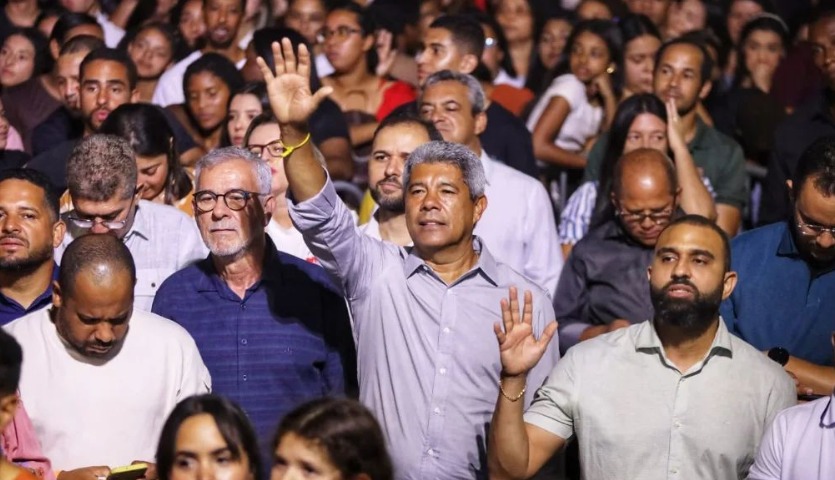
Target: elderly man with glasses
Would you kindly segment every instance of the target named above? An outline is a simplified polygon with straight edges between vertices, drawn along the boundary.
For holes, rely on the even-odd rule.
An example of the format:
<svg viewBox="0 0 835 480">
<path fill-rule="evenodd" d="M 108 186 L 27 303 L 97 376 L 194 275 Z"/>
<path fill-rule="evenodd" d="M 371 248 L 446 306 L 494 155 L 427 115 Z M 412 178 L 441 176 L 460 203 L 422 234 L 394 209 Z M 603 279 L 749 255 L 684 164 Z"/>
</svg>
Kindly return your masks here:
<svg viewBox="0 0 835 480">
<path fill-rule="evenodd" d="M 109 135 L 95 134 L 85 138 L 74 148 L 67 165 L 68 188 L 74 209 L 66 214 L 67 234 L 61 246 L 55 253 L 59 260 L 64 250 L 73 239 L 85 234 L 110 234 L 122 240 L 131 252 L 137 268 L 134 307 L 149 312 L 157 290 L 169 275 L 200 259 L 205 258 L 208 253 L 191 218 L 174 207 L 142 200 L 137 185 L 138 174 L 135 154 L 125 139 Z"/>
<path fill-rule="evenodd" d="M 792 179 L 787 181 L 792 207 L 790 215 L 785 221 L 746 232 L 732 242 L 733 268 L 739 274 L 739 288 L 723 303 L 721 313 L 730 330 L 771 357 L 797 378 L 799 395 L 829 396 L 835 386 L 835 365 L 833 361 L 831 340 L 835 327 L 835 215 L 835 136 L 826 136 L 813 143 L 801 156 Z M 801 474 L 793 478 L 810 478 Z"/>
<path fill-rule="evenodd" d="M 210 152 L 198 162 L 195 172 L 194 210 L 200 234 L 211 252 L 208 258 L 176 273 L 163 283 L 154 301 L 153 312 L 180 323 L 194 337 L 213 379 L 213 391 L 239 403 L 252 420 L 266 453 L 278 421 L 289 411 L 302 402 L 325 395 L 339 395 L 346 391 L 356 391 L 356 360 L 346 303 L 320 267 L 278 250 L 264 230 L 277 203 L 271 191 L 271 171 L 269 165 L 246 149 L 230 147 Z"/>
<path fill-rule="evenodd" d="M 564 267 L 557 288 L 554 304 L 556 316 L 560 324 L 560 346 L 563 351 L 577 343 L 652 318 L 653 312 L 646 271 L 653 257 L 653 250 L 661 232 L 670 222 L 677 211 L 677 202 L 680 191 L 678 187 L 673 162 L 662 153 L 651 149 L 638 149 L 627 154 L 616 163 L 611 194 L 611 207 L 609 219 L 595 228 L 575 246 Z"/>
</svg>

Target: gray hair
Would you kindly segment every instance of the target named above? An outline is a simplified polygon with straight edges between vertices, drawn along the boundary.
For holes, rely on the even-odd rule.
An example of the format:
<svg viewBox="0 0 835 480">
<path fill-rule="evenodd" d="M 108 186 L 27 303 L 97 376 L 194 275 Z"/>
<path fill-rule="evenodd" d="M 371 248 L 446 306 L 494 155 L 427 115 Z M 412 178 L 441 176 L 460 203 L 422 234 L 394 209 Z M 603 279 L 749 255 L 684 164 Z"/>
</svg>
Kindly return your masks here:
<svg viewBox="0 0 835 480">
<path fill-rule="evenodd" d="M 117 195 L 123 200 L 132 197 L 136 191 L 138 170 L 134 152 L 126 140 L 115 135 L 95 134 L 83 139 L 73 150 L 67 162 L 67 184 L 71 197 L 94 201 L 107 201 Z"/>
<path fill-rule="evenodd" d="M 258 193 L 265 195 L 271 193 L 271 184 L 272 174 L 269 165 L 262 159 L 250 151 L 246 149 L 238 147 L 226 147 L 214 150 L 203 156 L 197 163 L 195 169 L 195 185 L 199 185 L 199 181 L 203 170 L 231 161 L 238 160 L 242 160 L 250 164 L 258 185 Z"/>
<path fill-rule="evenodd" d="M 469 190 L 471 200 L 475 200 L 484 195 L 487 182 L 483 166 L 479 157 L 466 146 L 455 143 L 443 141 L 432 141 L 423 144 L 414 150 L 409 156 L 404 168 L 402 184 L 407 188 L 409 184 L 412 170 L 417 165 L 429 163 L 442 163 L 455 166 L 461 171 L 463 179 Z"/>
<path fill-rule="evenodd" d="M 448 81 L 455 81 L 465 86 L 468 91 L 468 96 L 472 109 L 474 115 L 485 111 L 485 94 L 483 89 L 477 79 L 470 75 L 448 70 L 442 70 L 432 74 L 425 80 L 419 103 L 420 104 L 428 87 L 441 82 Z"/>
</svg>

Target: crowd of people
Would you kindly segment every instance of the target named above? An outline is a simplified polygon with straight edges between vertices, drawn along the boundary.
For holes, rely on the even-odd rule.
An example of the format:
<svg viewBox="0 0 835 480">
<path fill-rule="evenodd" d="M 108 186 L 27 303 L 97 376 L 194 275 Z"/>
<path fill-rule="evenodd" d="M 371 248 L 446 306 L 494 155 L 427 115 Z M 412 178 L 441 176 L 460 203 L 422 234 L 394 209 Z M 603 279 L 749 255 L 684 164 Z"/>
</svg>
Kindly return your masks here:
<svg viewBox="0 0 835 480">
<path fill-rule="evenodd" d="M 1 0 L 0 22 L 0 480 L 581 479 L 835 479 L 835 39 L 835 1 L 808 0 Z"/>
</svg>

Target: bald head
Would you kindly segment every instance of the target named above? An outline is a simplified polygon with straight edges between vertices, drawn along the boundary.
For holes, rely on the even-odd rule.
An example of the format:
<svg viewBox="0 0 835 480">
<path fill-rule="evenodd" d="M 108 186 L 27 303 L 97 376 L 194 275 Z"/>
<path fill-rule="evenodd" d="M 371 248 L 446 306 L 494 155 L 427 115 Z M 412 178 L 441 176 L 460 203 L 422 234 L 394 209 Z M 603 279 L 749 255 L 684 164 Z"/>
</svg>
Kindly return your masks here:
<svg viewBox="0 0 835 480">
<path fill-rule="evenodd" d="M 664 154 L 655 149 L 641 148 L 625 154 L 615 165 L 612 188 L 614 197 L 620 199 L 626 196 L 647 195 L 647 194 L 674 195 L 678 188 L 673 162 Z"/>
<path fill-rule="evenodd" d="M 106 285 L 115 283 L 115 279 L 129 279 L 131 286 L 135 283 L 136 273 L 135 264 L 129 251 L 122 241 L 111 235 L 98 235 L 88 234 L 74 240 L 63 253 L 58 282 L 65 295 L 71 295 L 79 274 L 84 273 L 87 279 L 92 281 L 94 285 Z"/>
</svg>

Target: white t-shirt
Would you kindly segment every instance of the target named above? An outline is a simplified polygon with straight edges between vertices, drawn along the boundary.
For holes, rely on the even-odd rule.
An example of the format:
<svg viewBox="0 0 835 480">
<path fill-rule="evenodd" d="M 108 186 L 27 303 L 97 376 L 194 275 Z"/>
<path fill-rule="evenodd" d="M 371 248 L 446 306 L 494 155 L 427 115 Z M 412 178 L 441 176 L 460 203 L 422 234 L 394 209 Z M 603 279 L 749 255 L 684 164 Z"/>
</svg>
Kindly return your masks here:
<svg viewBox="0 0 835 480">
<path fill-rule="evenodd" d="M 104 35 L 105 45 L 110 48 L 117 48 L 119 43 L 125 35 L 125 30 L 111 22 L 109 18 L 101 11 L 96 14 L 96 20 L 101 25 Z"/>
<path fill-rule="evenodd" d="M 589 103 L 586 93 L 586 86 L 572 74 L 565 74 L 556 78 L 538 101 L 530 114 L 527 124 L 529 131 L 533 132 L 536 125 L 552 98 L 558 96 L 564 98 L 568 103 L 571 110 L 564 122 L 554 143 L 558 147 L 573 152 L 578 152 L 583 149 L 588 139 L 598 134 L 603 117 L 603 109 Z"/>
<path fill-rule="evenodd" d="M 294 256 L 311 263 L 318 263 L 318 261 L 305 243 L 301 233 L 293 227 L 285 229 L 276 222 L 271 220 L 266 228 L 266 232 L 272 240 L 278 250 Z"/>
<path fill-rule="evenodd" d="M 189 65 L 202 57 L 203 51 L 197 50 L 172 66 L 168 70 L 163 73 L 158 82 L 152 97 L 152 103 L 164 107 L 171 105 L 185 103 L 185 97 L 183 83 L 184 75 Z M 239 70 L 244 66 L 246 59 L 238 61 L 235 65 Z"/>
<path fill-rule="evenodd" d="M 20 391 L 44 451 L 55 470 L 69 470 L 89 466 L 106 465 L 112 468 L 127 465 L 136 460 L 153 461 L 162 426 L 176 404 L 188 396 L 210 392 L 211 386 L 210 376 L 191 336 L 177 324 L 154 314 L 135 309 L 120 351 L 105 363 L 84 357 L 67 345 L 59 335 L 49 316 L 50 306 L 17 319 L 3 328 L 21 343 L 24 354 Z"/>
</svg>

